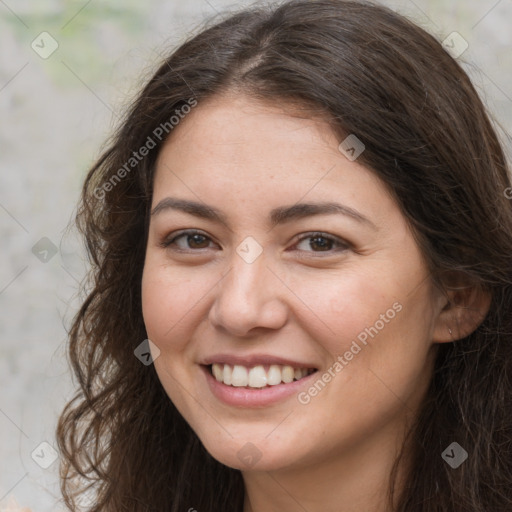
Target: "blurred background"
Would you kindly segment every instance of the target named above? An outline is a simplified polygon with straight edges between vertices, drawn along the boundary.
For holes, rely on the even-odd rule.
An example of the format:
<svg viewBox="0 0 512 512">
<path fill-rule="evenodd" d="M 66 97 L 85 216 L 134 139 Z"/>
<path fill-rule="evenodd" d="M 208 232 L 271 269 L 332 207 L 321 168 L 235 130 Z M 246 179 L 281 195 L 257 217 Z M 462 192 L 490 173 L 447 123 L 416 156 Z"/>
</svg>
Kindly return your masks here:
<svg viewBox="0 0 512 512">
<path fill-rule="evenodd" d="M 148 1 L 120 0 L 0 0 L 0 232 L 1 236 L 0 307 L 0 511 L 9 509 L 12 499 L 36 512 L 61 511 L 55 432 L 57 417 L 75 385 L 68 367 L 66 351 L 66 330 L 79 304 L 78 286 L 87 268 L 82 241 L 69 226 L 73 219 L 82 182 L 132 97 L 154 71 L 162 55 L 180 43 L 214 14 L 259 2 L 231 2 L 220 0 L 154 0 Z M 511 147 L 508 133 L 512 133 L 512 0 L 384 0 L 380 1 L 407 16 L 452 48 L 473 80 L 490 112 L 503 129 L 501 133 L 508 155 Z"/>
</svg>

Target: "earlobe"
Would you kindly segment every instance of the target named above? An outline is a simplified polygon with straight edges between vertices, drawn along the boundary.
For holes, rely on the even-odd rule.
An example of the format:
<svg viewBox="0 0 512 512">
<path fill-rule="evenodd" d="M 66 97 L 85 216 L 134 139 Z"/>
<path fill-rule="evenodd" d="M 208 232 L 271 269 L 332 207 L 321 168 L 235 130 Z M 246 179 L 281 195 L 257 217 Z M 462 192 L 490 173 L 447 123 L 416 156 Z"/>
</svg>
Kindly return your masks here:
<svg viewBox="0 0 512 512">
<path fill-rule="evenodd" d="M 465 338 L 477 329 L 481 324 L 485 318 L 490 308 L 492 296 L 490 292 L 477 285 L 466 285 L 456 287 L 452 287 L 446 290 L 446 300 L 444 305 L 440 311 L 437 318 L 432 341 L 436 343 L 442 343 L 451 342 Z"/>
</svg>

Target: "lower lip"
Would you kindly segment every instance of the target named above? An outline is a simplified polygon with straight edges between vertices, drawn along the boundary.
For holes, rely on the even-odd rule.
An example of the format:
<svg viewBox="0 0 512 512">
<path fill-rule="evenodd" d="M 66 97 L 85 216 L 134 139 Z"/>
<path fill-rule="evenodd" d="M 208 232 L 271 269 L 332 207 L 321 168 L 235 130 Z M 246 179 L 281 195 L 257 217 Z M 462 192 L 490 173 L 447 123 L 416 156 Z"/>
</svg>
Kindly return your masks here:
<svg viewBox="0 0 512 512">
<path fill-rule="evenodd" d="M 256 388 L 238 387 L 230 386 L 216 380 L 210 371 L 210 367 L 201 365 L 201 369 L 205 375 L 208 384 L 211 391 L 215 397 L 226 404 L 238 407 L 264 407 L 272 404 L 298 393 L 310 380 L 316 376 L 317 371 L 299 380 L 288 383 L 283 383 L 273 386 L 261 388 Z"/>
</svg>

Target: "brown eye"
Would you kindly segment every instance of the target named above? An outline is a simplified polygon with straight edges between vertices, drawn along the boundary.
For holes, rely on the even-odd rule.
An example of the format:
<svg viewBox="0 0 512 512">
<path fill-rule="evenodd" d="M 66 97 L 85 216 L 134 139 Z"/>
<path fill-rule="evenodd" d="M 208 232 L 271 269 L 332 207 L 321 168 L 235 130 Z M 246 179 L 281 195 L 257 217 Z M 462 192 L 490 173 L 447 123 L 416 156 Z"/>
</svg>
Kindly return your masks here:
<svg viewBox="0 0 512 512">
<path fill-rule="evenodd" d="M 320 236 L 318 237 L 314 237 L 310 238 L 310 246 L 313 250 L 314 247 L 318 247 L 320 251 L 324 251 L 328 250 L 332 248 L 333 242 L 332 240 L 328 239 L 325 237 Z"/>
<path fill-rule="evenodd" d="M 191 246 L 193 248 L 204 248 L 204 244 L 207 239 L 208 238 L 204 236 L 199 234 L 192 234 L 190 235 L 185 235 L 187 241 Z"/>
<path fill-rule="evenodd" d="M 349 248 L 349 244 L 337 238 L 321 233 L 310 233 L 300 238 L 299 242 L 295 245 L 298 247 L 302 244 L 303 248 L 298 250 L 306 252 L 311 252 L 316 253 L 321 252 L 325 252 L 329 253 L 342 251 Z M 333 251 L 336 247 L 338 250 Z"/>
<path fill-rule="evenodd" d="M 203 249 L 208 248 L 208 245 L 211 241 L 211 239 L 205 235 L 201 233 L 193 231 L 185 231 L 175 236 L 170 239 L 164 240 L 160 245 L 163 247 L 167 247 L 176 246 L 177 250 L 185 250 L 183 251 L 198 249 Z M 177 242 L 184 239 L 184 242 Z"/>
</svg>

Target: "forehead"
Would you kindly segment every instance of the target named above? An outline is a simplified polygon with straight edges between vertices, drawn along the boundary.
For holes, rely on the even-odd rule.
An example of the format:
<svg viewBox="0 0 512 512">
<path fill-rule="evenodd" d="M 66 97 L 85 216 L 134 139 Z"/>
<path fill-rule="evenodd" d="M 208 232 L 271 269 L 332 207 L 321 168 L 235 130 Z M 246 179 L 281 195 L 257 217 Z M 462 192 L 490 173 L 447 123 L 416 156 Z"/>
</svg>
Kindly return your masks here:
<svg viewBox="0 0 512 512">
<path fill-rule="evenodd" d="M 260 209 L 265 207 L 265 217 L 275 208 L 300 202 L 319 201 L 341 202 L 349 208 L 359 204 L 358 209 L 366 211 L 369 217 L 383 211 L 396 208 L 385 186 L 374 173 L 356 161 L 350 161 L 338 149 L 340 139 L 325 120 L 290 114 L 290 110 L 260 102 L 246 96 L 224 96 L 211 98 L 199 104 L 176 126 L 158 155 L 154 189 L 153 207 L 168 195 L 229 208 L 235 200 L 238 207 L 262 215 Z"/>
<path fill-rule="evenodd" d="M 247 96 L 230 94 L 222 96 L 215 96 L 199 103 L 173 130 L 160 151 L 157 162 L 157 181 L 171 171 L 177 173 L 185 168 L 190 179 L 199 174 L 202 180 L 219 181 L 227 180 L 248 183 L 256 181 L 272 180 L 273 184 L 282 179 L 289 183 L 300 181 L 316 181 L 328 172 L 328 168 L 341 163 L 338 138 L 326 122 L 318 118 L 309 118 L 289 106 L 285 109 L 278 105 L 263 103 Z M 330 174 L 327 179 L 334 178 Z"/>
<path fill-rule="evenodd" d="M 164 145 L 161 153 L 179 155 L 181 160 L 193 160 L 198 163 L 203 159 L 207 160 L 213 158 L 231 161 L 233 165 L 248 157 L 257 166 L 276 168 L 282 161 L 297 160 L 307 153 L 309 161 L 315 151 L 324 155 L 325 151 L 337 154 L 337 138 L 327 123 L 319 119 L 302 116 L 289 106 L 285 109 L 275 104 L 263 103 L 244 95 L 223 95 L 210 98 L 201 103 L 179 122 Z M 246 167 L 251 162 L 244 161 Z"/>
</svg>

